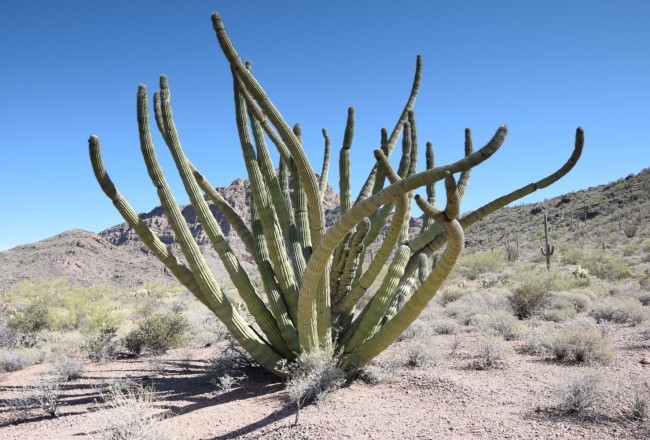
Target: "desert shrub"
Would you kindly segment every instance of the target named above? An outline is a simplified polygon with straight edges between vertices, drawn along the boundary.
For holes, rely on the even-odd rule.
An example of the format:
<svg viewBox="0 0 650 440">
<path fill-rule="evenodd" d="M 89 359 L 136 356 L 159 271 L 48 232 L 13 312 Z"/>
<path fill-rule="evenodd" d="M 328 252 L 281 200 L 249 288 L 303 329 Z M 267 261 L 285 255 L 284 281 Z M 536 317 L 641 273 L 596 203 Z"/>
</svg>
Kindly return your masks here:
<svg viewBox="0 0 650 440">
<path fill-rule="evenodd" d="M 154 354 L 161 354 L 174 347 L 180 346 L 187 341 L 187 332 L 189 328 L 189 324 L 187 319 L 184 315 L 166 314 L 155 314 L 150 316 L 140 323 L 137 328 L 131 331 L 124 339 L 123 343 L 125 348 L 136 355 L 140 355 L 144 350 Z"/>
<path fill-rule="evenodd" d="M 314 400 L 319 401 L 328 396 L 328 394 L 337 389 L 345 382 L 345 373 L 338 365 L 332 353 L 322 352 L 317 352 L 313 353 L 306 353 L 301 356 L 296 364 L 290 366 L 288 370 L 289 378 L 286 385 L 286 389 L 288 398 L 291 402 L 296 404 L 297 409 L 295 423 L 297 425 L 299 421 L 300 409 L 304 404 Z"/>
<path fill-rule="evenodd" d="M 458 324 L 454 320 L 445 318 L 435 319 L 431 326 L 432 330 L 435 334 L 444 335 L 449 335 L 458 333 L 459 329 Z"/>
<path fill-rule="evenodd" d="M 645 291 L 650 291 L 650 271 L 646 270 L 643 275 L 639 280 L 639 284 L 641 288 Z"/>
<path fill-rule="evenodd" d="M 598 371 L 582 371 L 568 378 L 557 385 L 555 390 L 555 394 L 557 401 L 557 408 L 566 414 L 575 415 L 581 417 L 593 416 L 604 406 L 609 394 L 606 387 L 606 383 L 603 374 Z"/>
<path fill-rule="evenodd" d="M 459 290 L 446 290 L 444 291 L 438 295 L 440 303 L 444 306 L 459 299 L 460 298 L 465 294 Z"/>
<path fill-rule="evenodd" d="M 140 385 L 132 385 L 122 389 L 115 389 L 110 399 L 105 404 L 107 411 L 102 411 L 102 417 L 97 427 L 91 434 L 93 438 L 101 440 L 126 440 L 133 439 L 144 440 L 173 439 L 177 437 L 168 428 L 161 427 L 160 422 L 165 419 L 166 413 L 162 413 L 156 404 L 157 400 L 155 392 L 152 388 L 147 388 Z"/>
<path fill-rule="evenodd" d="M 438 365 L 442 359 L 442 355 L 438 349 L 437 345 L 419 340 L 410 340 L 405 348 L 406 366 L 414 368 L 424 368 Z"/>
<path fill-rule="evenodd" d="M 557 331 L 556 324 L 538 318 L 534 318 L 526 321 L 528 328 L 522 337 L 521 351 L 528 354 L 545 356 L 549 354 L 549 348 L 551 345 L 551 341 Z"/>
<path fill-rule="evenodd" d="M 597 322 L 608 321 L 621 324 L 629 324 L 636 325 L 648 319 L 648 312 L 637 298 L 630 297 L 606 297 L 597 303 L 592 311 L 590 312 L 590 316 L 594 317 Z"/>
<path fill-rule="evenodd" d="M 560 262 L 567 265 L 576 265 L 581 264 L 581 262 L 584 258 L 585 252 L 581 249 L 572 247 L 568 249 L 562 249 L 561 255 Z"/>
<path fill-rule="evenodd" d="M 520 319 L 525 319 L 530 317 L 540 309 L 543 307 L 549 293 L 548 287 L 542 285 L 536 285 L 524 284 L 514 289 L 508 299 L 516 317 Z"/>
<path fill-rule="evenodd" d="M 580 264 L 588 270 L 590 274 L 602 279 L 611 280 L 617 280 L 630 277 L 631 275 L 625 261 L 620 257 L 607 251 L 594 250 L 587 254 L 585 254 Z"/>
<path fill-rule="evenodd" d="M 605 364 L 611 361 L 614 356 L 614 352 L 604 337 L 601 330 L 594 324 L 588 320 L 576 320 L 566 325 L 562 328 L 553 336 L 548 340 L 548 352 L 554 356 L 557 360 L 563 361 L 592 364 Z"/>
<path fill-rule="evenodd" d="M 485 314 L 479 314 L 472 317 L 471 324 L 484 333 L 488 333 L 501 336 L 506 340 L 516 339 L 520 336 L 524 329 L 523 325 L 517 318 L 507 311 L 501 310 L 492 310 Z"/>
<path fill-rule="evenodd" d="M 23 332 L 28 333 L 37 332 L 43 330 L 51 329 L 53 320 L 50 310 L 50 305 L 47 298 L 32 298 L 24 309 L 17 311 L 16 314 L 11 317 L 11 324 Z"/>
<path fill-rule="evenodd" d="M 225 386 L 225 383 L 233 378 L 238 378 L 245 377 L 245 371 L 257 364 L 248 353 L 234 341 L 230 341 L 227 347 L 220 352 L 219 356 L 209 359 L 202 380 L 204 382 L 211 383 L 221 388 Z"/>
<path fill-rule="evenodd" d="M 53 362 L 51 371 L 52 375 L 60 378 L 65 381 L 69 381 L 79 379 L 82 375 L 84 367 L 84 361 L 78 357 L 64 354 L 60 354 Z"/>
<path fill-rule="evenodd" d="M 650 306 L 650 290 L 639 290 L 641 291 L 637 291 L 631 292 L 631 296 L 632 296 L 638 300 L 643 306 Z"/>
<path fill-rule="evenodd" d="M 190 318 L 189 341 L 193 344 L 204 346 L 206 346 L 214 344 L 224 340 L 229 334 L 228 330 L 222 322 L 213 315 L 201 315 L 199 316 L 193 316 Z"/>
<path fill-rule="evenodd" d="M 457 301 L 449 304 L 445 309 L 447 315 L 458 320 L 464 325 L 470 325 L 472 317 L 479 314 L 485 314 L 492 310 L 505 310 L 510 309 L 506 299 L 501 295 L 497 295 L 489 293 L 482 294 L 472 293 L 465 295 Z"/>
<path fill-rule="evenodd" d="M 82 348 L 87 354 L 90 359 L 96 362 L 102 362 L 112 360 L 116 358 L 121 346 L 121 342 L 117 336 L 117 329 L 113 327 L 107 327 L 102 329 L 95 335 L 91 336 L 82 344 Z"/>
<path fill-rule="evenodd" d="M 15 325 L 10 321 L 8 317 L 1 313 L 0 314 L 0 348 L 16 349 L 20 346 L 24 336 L 23 332 Z"/>
<path fill-rule="evenodd" d="M 419 320 L 415 320 L 397 339 L 397 342 L 407 341 L 413 339 L 417 337 L 421 337 L 426 334 L 428 330 L 426 325 Z"/>
<path fill-rule="evenodd" d="M 487 273 L 500 271 L 505 266 L 503 259 L 499 258 L 493 253 L 484 252 L 482 253 L 477 253 L 463 256 L 458 263 L 458 269 L 461 274 L 471 280 L 476 280 L 481 275 Z"/>
<path fill-rule="evenodd" d="M 475 348 L 475 360 L 473 364 L 474 368 L 481 370 L 495 368 L 502 366 L 505 361 L 513 354 L 513 350 L 509 343 L 499 336 L 493 335 L 480 335 Z"/>
<path fill-rule="evenodd" d="M 538 313 L 544 320 L 556 322 L 563 322 L 572 318 L 575 317 L 578 311 L 577 308 L 582 306 L 582 304 L 576 305 L 574 301 L 571 300 L 568 294 L 562 293 L 551 293 L 548 297 L 545 308 Z"/>
<path fill-rule="evenodd" d="M 359 372 L 357 378 L 363 382 L 370 385 L 387 384 L 397 383 L 400 380 L 401 376 L 398 370 L 384 366 L 383 363 L 370 363 L 362 368 Z"/>
<path fill-rule="evenodd" d="M 28 385 L 22 386 L 17 391 L 19 396 L 3 400 L 4 405 L 6 409 L 16 417 L 20 419 L 25 418 L 35 410 L 39 410 L 43 412 L 48 416 L 53 417 L 58 416 L 58 411 L 60 392 L 60 386 L 58 381 L 53 376 L 41 376 L 35 381 Z"/>
<path fill-rule="evenodd" d="M 11 350 L 0 350 L 0 372 L 12 372 L 21 370 L 37 362 L 37 359 L 32 350 L 16 349 Z"/>
</svg>

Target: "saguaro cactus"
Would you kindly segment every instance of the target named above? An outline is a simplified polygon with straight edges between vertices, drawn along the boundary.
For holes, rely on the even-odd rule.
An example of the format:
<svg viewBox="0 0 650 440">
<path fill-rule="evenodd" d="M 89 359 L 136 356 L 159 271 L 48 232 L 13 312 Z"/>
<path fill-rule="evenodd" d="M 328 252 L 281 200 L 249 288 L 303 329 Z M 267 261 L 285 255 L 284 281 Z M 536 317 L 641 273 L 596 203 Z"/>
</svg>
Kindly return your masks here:
<svg viewBox="0 0 650 440">
<path fill-rule="evenodd" d="M 434 167 L 432 144 L 428 143 L 426 170 L 417 173 L 417 134 L 414 105 L 421 78 L 421 60 L 418 56 L 411 93 L 392 131 L 381 130 L 381 148 L 374 150 L 376 163 L 356 199 L 350 196 L 350 153 L 354 130 L 354 110 L 349 109 L 340 161 L 341 217 L 326 231 L 322 198 L 327 178 L 318 179 L 302 147 L 300 126 L 289 126 L 251 72 L 250 64 L 241 62 L 218 14 L 211 16 L 217 39 L 231 70 L 233 79 L 236 124 L 252 193 L 251 221 L 240 218 L 184 153 L 172 112 L 169 84 L 165 75 L 160 78 L 160 90 L 153 95 L 155 121 L 175 162 L 185 188 L 209 240 L 222 259 L 236 289 L 255 321 L 251 326 L 223 292 L 195 242 L 166 181 L 156 155 L 150 132 L 147 89 L 141 84 L 137 94 L 137 110 L 141 149 L 149 174 L 184 256 L 183 262 L 142 221 L 113 184 L 104 167 L 98 136 L 89 137 L 91 163 L 101 188 L 144 243 L 183 285 L 222 320 L 237 341 L 262 365 L 276 374 L 283 375 L 281 364 L 298 360 L 302 354 L 323 351 L 336 354 L 340 367 L 351 372 L 383 351 L 416 319 L 450 273 L 463 249 L 464 229 L 511 202 L 553 183 L 570 171 L 580 157 L 584 141 L 583 130 L 577 128 L 574 150 L 567 162 L 551 175 L 500 197 L 464 216 L 459 209 L 473 168 L 492 156 L 504 141 L 508 128 L 500 127 L 484 147 L 474 153 L 470 130 L 465 131 L 465 157 L 451 164 Z M 259 269 L 265 296 L 251 282 L 212 214 L 204 195 L 226 216 Z M 425 226 L 415 237 L 407 235 L 412 200 L 425 212 Z M 445 180 L 446 205 L 442 211 L 434 207 L 434 183 Z M 402 150 L 399 168 L 395 171 L 388 160 L 400 137 Z M 280 154 L 279 174 L 271 160 L 266 142 L 270 140 Z M 370 246 L 391 220 L 380 247 L 366 258 Z M 362 309 L 358 303 L 376 281 L 380 287 Z M 324 130 L 325 146 L 323 177 L 328 173 L 330 139 Z M 427 260 L 446 243 L 444 251 L 430 272 Z M 427 200 L 413 193 L 426 186 Z M 389 265 L 384 280 L 377 280 L 385 265 Z M 289 177 L 293 178 L 293 195 L 289 190 Z"/>
<path fill-rule="evenodd" d="M 553 254 L 555 249 L 554 245 L 550 244 L 549 240 L 548 229 L 548 225 L 547 214 L 544 214 L 544 242 L 541 248 L 541 252 L 546 258 L 546 262 L 547 270 L 550 271 L 551 262 L 550 264 L 550 258 Z"/>
</svg>

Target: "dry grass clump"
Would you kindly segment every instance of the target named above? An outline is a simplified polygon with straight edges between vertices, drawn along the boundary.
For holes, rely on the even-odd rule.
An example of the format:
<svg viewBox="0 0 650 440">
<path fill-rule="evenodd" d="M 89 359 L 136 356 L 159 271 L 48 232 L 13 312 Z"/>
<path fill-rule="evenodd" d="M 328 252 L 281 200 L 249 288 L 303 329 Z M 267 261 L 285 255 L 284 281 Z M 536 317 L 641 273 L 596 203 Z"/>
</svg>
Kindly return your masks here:
<svg viewBox="0 0 650 440">
<path fill-rule="evenodd" d="M 582 418 L 593 417 L 597 416 L 606 406 L 609 395 L 606 385 L 604 374 L 600 371 L 595 371 L 585 370 L 573 375 L 562 381 L 556 386 L 555 393 L 557 404 L 557 408 L 565 414 L 577 416 Z"/>
<path fill-rule="evenodd" d="M 649 316 L 648 310 L 643 306 L 639 300 L 633 297 L 628 297 L 616 296 L 614 297 L 608 297 L 604 298 L 596 304 L 590 314 L 597 322 L 608 321 L 620 324 L 626 324 L 637 325 L 647 320 Z"/>
<path fill-rule="evenodd" d="M 49 416 L 53 417 L 58 416 L 58 411 L 60 391 L 60 384 L 57 377 L 52 376 L 41 376 L 30 384 L 22 387 L 18 391 L 19 396 L 4 400 L 4 407 L 15 417 L 21 420 L 25 419 L 35 410 L 39 410 Z"/>
<path fill-rule="evenodd" d="M 510 313 L 504 310 L 491 310 L 486 313 L 474 315 L 471 319 L 471 325 L 475 327 L 483 333 L 497 335 L 502 337 L 506 340 L 518 339 L 524 331 L 525 327 L 517 318 Z"/>
<path fill-rule="evenodd" d="M 473 317 L 480 314 L 486 314 L 493 310 L 509 310 L 509 306 L 507 300 L 503 295 L 499 295 L 491 292 L 486 293 L 470 293 L 465 295 L 461 298 L 447 305 L 445 311 L 447 315 L 456 319 L 463 325 L 470 325 Z"/>
<path fill-rule="evenodd" d="M 447 318 L 436 318 L 431 324 L 431 329 L 434 334 L 443 335 L 448 335 L 457 334 L 459 331 L 459 326 L 455 320 Z"/>
<path fill-rule="evenodd" d="M 562 327 L 557 333 L 547 339 L 547 352 L 554 356 L 558 361 L 592 364 L 605 364 L 610 362 L 614 356 L 614 352 L 605 338 L 600 328 L 590 320 L 584 319 L 579 319 L 571 322 Z"/>
<path fill-rule="evenodd" d="M 2 349 L 0 352 L 0 372 L 12 372 L 21 370 L 40 361 L 40 355 L 33 349 L 14 349 L 10 350 Z"/>
<path fill-rule="evenodd" d="M 202 381 L 214 384 L 220 390 L 226 390 L 231 388 L 247 377 L 245 371 L 257 365 L 248 352 L 247 352 L 234 341 L 230 341 L 227 347 L 215 358 L 208 360 L 208 365 L 203 376 Z"/>
<path fill-rule="evenodd" d="M 629 379 L 620 383 L 615 395 L 615 398 L 618 405 L 618 411 L 623 418 L 629 420 L 646 420 L 650 419 L 650 384 L 645 380 L 637 376 Z"/>
<path fill-rule="evenodd" d="M 89 434 L 93 439 L 104 440 L 147 440 L 172 439 L 176 438 L 175 434 L 159 423 L 167 417 L 165 411 L 161 411 L 156 405 L 157 399 L 154 389 L 131 384 L 125 388 L 117 387 L 113 390 L 102 411 L 98 428 Z"/>
<path fill-rule="evenodd" d="M 84 361 L 80 358 L 78 356 L 65 354 L 59 354 L 54 360 L 52 364 L 51 373 L 65 381 L 75 380 L 81 378 L 84 367 Z"/>
<path fill-rule="evenodd" d="M 411 340 L 407 342 L 406 341 L 404 349 L 405 355 L 404 365 L 413 368 L 425 368 L 438 365 L 442 361 L 443 356 L 436 343 L 426 342 L 422 340 Z"/>
<path fill-rule="evenodd" d="M 475 346 L 475 359 L 473 363 L 473 367 L 480 370 L 495 368 L 501 367 L 514 352 L 510 344 L 500 336 L 485 334 L 479 336 Z"/>
<path fill-rule="evenodd" d="M 300 409 L 306 403 L 313 401 L 321 401 L 325 398 L 332 392 L 344 384 L 346 376 L 345 372 L 338 366 L 336 358 L 332 357 L 332 353 L 324 352 L 316 352 L 314 353 L 306 353 L 301 356 L 297 363 L 288 368 L 289 379 L 286 385 L 287 396 L 290 402 L 295 403 L 297 408 L 295 424 L 299 424 Z"/>
<path fill-rule="evenodd" d="M 464 292 L 457 290 L 445 290 L 436 296 L 440 300 L 438 300 L 441 305 L 445 306 L 452 302 L 456 301 L 464 295 Z"/>
</svg>

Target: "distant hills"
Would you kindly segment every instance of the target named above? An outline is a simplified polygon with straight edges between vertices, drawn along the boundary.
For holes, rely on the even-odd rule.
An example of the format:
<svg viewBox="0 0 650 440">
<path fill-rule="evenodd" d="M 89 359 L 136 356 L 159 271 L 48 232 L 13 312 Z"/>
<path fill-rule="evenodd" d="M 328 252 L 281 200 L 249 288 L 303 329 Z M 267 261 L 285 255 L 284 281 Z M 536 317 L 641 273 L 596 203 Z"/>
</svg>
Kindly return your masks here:
<svg viewBox="0 0 650 440">
<path fill-rule="evenodd" d="M 97 233 L 80 230 L 71 230 L 38 242 L 19 246 L 0 253 L 0 290 L 12 289 L 22 280 L 63 278 L 84 286 L 101 285 L 118 288 L 137 288 L 151 284 L 177 283 L 166 269 L 151 253 L 127 224 L 123 223 Z M 584 235 L 588 234 L 594 245 L 625 238 L 618 229 L 619 216 L 622 223 L 637 223 L 645 227 L 650 213 L 650 169 L 607 184 L 563 195 L 537 203 L 507 207 L 468 229 L 466 236 L 467 253 L 501 246 L 506 235 L 517 236 L 524 243 L 535 247 L 544 212 L 548 215 L 551 226 L 557 231 L 555 239 L 569 238 L 568 231 L 575 231 L 579 221 Z M 210 266 L 219 279 L 228 277 L 216 253 L 211 247 L 192 207 L 188 205 L 181 209 Z M 250 214 L 248 198 L 248 181 L 238 178 L 231 185 L 217 189 L 242 217 L 248 221 Z M 168 246 L 181 255 L 161 206 L 140 216 Z M 255 268 L 242 243 L 218 210 L 213 207 L 214 214 L 245 269 L 252 272 Z M 339 216 L 338 196 L 329 186 L 324 197 L 327 226 L 331 225 Z M 420 225 L 420 219 L 411 219 L 411 228 Z"/>
</svg>

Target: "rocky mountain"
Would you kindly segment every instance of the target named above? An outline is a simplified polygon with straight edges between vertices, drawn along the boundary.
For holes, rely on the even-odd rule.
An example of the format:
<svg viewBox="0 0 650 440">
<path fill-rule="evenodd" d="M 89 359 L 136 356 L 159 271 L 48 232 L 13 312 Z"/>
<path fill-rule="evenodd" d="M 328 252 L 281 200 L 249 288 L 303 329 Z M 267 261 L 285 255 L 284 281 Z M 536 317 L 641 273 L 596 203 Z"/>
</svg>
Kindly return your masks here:
<svg viewBox="0 0 650 440">
<path fill-rule="evenodd" d="M 125 288 L 136 288 L 155 283 L 164 284 L 177 282 L 151 253 L 127 224 L 123 223 L 97 233 L 80 230 L 71 230 L 39 242 L 20 246 L 0 253 L 0 290 L 15 288 L 21 280 L 64 278 L 83 285 L 101 285 Z M 581 237 L 587 236 L 595 243 L 602 244 L 626 237 L 622 231 L 625 225 L 645 225 L 650 214 L 650 168 L 611 183 L 564 195 L 533 204 L 523 204 L 505 208 L 468 229 L 466 236 L 466 252 L 486 250 L 501 246 L 505 237 L 516 235 L 523 245 L 538 246 L 538 237 L 544 212 L 548 215 L 555 241 L 573 236 L 568 233 L 582 227 Z M 182 212 L 209 265 L 219 280 L 228 277 L 217 255 L 211 247 L 192 207 L 184 205 Z M 216 188 L 245 220 L 250 218 L 248 181 L 238 178 L 230 186 Z M 168 246 L 181 255 L 168 222 L 160 206 L 140 216 Z M 253 272 L 255 268 L 243 245 L 219 211 L 212 206 L 213 212 L 232 247 L 247 271 Z M 326 224 L 330 225 L 339 217 L 338 196 L 329 186 L 324 197 Z M 411 230 L 416 231 L 421 223 L 421 219 L 411 218 Z"/>
</svg>

